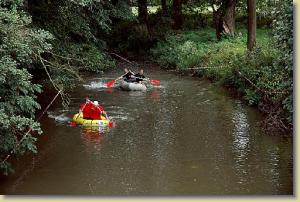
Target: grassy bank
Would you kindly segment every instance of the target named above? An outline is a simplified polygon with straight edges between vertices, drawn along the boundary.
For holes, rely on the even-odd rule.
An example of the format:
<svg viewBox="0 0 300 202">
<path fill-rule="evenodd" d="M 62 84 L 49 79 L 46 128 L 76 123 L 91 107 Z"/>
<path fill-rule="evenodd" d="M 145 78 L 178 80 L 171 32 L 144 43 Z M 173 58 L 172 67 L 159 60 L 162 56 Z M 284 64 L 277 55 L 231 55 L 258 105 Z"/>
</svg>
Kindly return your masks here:
<svg viewBox="0 0 300 202">
<path fill-rule="evenodd" d="M 165 40 L 160 42 L 151 50 L 151 54 L 162 67 L 168 69 L 174 69 L 180 72 L 191 72 L 195 75 L 207 77 L 209 79 L 222 85 L 236 89 L 243 98 L 249 105 L 258 106 L 259 109 L 267 114 L 265 124 L 267 129 L 279 129 L 284 131 L 291 127 L 292 115 L 285 103 L 290 95 L 287 89 L 285 82 L 288 77 L 285 69 L 275 68 L 273 64 L 280 52 L 275 48 L 270 29 L 259 29 L 257 32 L 257 45 L 254 51 L 248 52 L 246 47 L 247 37 L 247 33 L 245 29 L 238 30 L 236 36 L 232 38 L 225 38 L 220 41 L 216 40 L 214 29 L 207 28 L 199 31 L 185 31 L 178 33 L 171 33 L 167 35 Z"/>
</svg>

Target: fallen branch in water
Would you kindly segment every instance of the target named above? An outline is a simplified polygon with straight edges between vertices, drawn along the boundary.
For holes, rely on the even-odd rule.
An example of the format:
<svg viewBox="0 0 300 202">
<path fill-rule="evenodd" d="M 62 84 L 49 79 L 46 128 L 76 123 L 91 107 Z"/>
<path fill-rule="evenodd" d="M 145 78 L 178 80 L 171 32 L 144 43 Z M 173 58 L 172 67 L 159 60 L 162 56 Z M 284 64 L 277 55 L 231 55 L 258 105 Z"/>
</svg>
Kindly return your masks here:
<svg viewBox="0 0 300 202">
<path fill-rule="evenodd" d="M 281 105 L 280 104 L 270 105 L 267 97 L 264 97 L 264 101 L 258 106 L 259 110 L 263 112 L 266 116 L 263 121 L 261 121 L 260 125 L 263 127 L 261 127 L 266 133 L 275 132 L 279 132 L 277 131 L 284 132 L 290 130 L 292 130 L 293 126 L 292 124 L 286 122 L 286 121 L 282 116 L 283 110 Z"/>
</svg>

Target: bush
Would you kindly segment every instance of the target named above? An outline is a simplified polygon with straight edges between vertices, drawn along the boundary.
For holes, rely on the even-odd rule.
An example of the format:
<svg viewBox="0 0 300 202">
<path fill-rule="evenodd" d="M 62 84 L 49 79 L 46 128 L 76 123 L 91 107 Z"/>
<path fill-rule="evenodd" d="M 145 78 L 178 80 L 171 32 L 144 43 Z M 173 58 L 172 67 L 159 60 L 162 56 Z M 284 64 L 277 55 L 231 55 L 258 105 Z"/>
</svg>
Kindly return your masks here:
<svg viewBox="0 0 300 202">
<path fill-rule="evenodd" d="M 168 34 L 165 41 L 159 42 L 155 48 L 151 49 L 151 53 L 163 67 L 172 68 L 182 71 L 193 69 L 194 73 L 211 79 L 223 85 L 231 86 L 236 88 L 250 105 L 259 105 L 265 113 L 268 109 L 276 111 L 276 115 L 286 123 L 291 124 L 292 110 L 292 48 L 291 29 L 286 25 L 289 25 L 291 18 L 287 19 L 290 15 L 279 14 L 284 22 L 283 24 L 277 23 L 274 32 L 274 39 L 270 34 L 270 30 L 266 29 L 257 29 L 257 46 L 251 53 L 246 49 L 247 37 L 246 30 L 243 29 L 238 31 L 236 37 L 224 38 L 220 41 L 215 40 L 214 30 L 210 29 L 199 31 L 188 31 L 177 34 Z"/>
<path fill-rule="evenodd" d="M 293 6 L 291 2 L 286 0 L 279 4 L 278 6 L 273 12 L 274 17 L 275 19 L 273 25 L 273 36 L 275 41 L 275 45 L 278 50 L 280 50 L 279 56 L 275 59 L 273 65 L 276 70 L 280 73 L 281 81 L 280 83 L 282 91 L 283 90 L 290 92 L 281 98 L 283 106 L 289 124 L 292 124 L 293 112 L 293 52 Z"/>
<path fill-rule="evenodd" d="M 6 175 L 12 169 L 8 160 L 4 160 L 8 154 L 21 155 L 27 152 L 36 152 L 36 145 L 35 147 L 36 138 L 32 135 L 36 132 L 41 135 L 41 131 L 39 123 L 33 120 L 35 111 L 41 107 L 36 101 L 36 93 L 41 93 L 41 86 L 31 82 L 32 76 L 26 69 L 35 59 L 34 55 L 52 49 L 49 43 L 53 38 L 50 33 L 43 30 L 30 28 L 31 18 L 22 12 L 18 11 L 18 7 L 21 5 L 21 1 L 11 1 L 6 3 L 0 3 L 0 65 L 0 167 Z"/>
</svg>

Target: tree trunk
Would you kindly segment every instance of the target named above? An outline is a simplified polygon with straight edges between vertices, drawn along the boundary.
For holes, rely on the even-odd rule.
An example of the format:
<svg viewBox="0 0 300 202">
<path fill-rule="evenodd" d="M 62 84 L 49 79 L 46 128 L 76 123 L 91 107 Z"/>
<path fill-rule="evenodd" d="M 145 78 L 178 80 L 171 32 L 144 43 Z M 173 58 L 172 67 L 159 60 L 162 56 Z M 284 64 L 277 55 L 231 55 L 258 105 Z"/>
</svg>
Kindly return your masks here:
<svg viewBox="0 0 300 202">
<path fill-rule="evenodd" d="M 173 15 L 174 25 L 174 29 L 181 29 L 182 27 L 183 22 L 182 11 L 182 0 L 173 0 Z"/>
<path fill-rule="evenodd" d="M 141 27 L 145 27 L 146 28 L 148 33 L 150 37 L 152 36 L 150 27 L 148 19 L 147 2 L 147 0 L 138 0 L 138 18 L 139 22 L 141 25 Z"/>
<path fill-rule="evenodd" d="M 167 13 L 167 7 L 166 0 L 161 0 L 162 11 L 163 15 L 166 15 Z"/>
<path fill-rule="evenodd" d="M 223 0 L 220 6 L 216 11 L 213 6 L 213 17 L 216 30 L 216 35 L 218 39 L 220 39 L 222 34 L 222 33 L 228 35 L 234 36 L 235 28 L 235 16 L 236 0 Z"/>
<path fill-rule="evenodd" d="M 146 24 L 147 26 L 148 22 L 148 18 L 147 5 L 147 0 L 138 0 L 138 16 L 139 22 L 142 24 Z"/>
<path fill-rule="evenodd" d="M 118 0 L 113 0 L 111 1 L 114 6 L 116 6 L 118 2 Z"/>
<path fill-rule="evenodd" d="M 256 0 L 247 0 L 248 18 L 248 33 L 247 42 L 247 46 L 250 51 L 254 48 L 256 41 Z"/>
<path fill-rule="evenodd" d="M 223 30 L 223 23 L 221 9 L 215 10 L 214 5 L 215 4 L 212 4 L 213 14 L 213 20 L 216 32 L 216 37 L 219 41 L 221 38 L 221 34 Z"/>
<path fill-rule="evenodd" d="M 225 3 L 225 8 L 223 16 L 223 23 L 224 33 L 227 34 L 232 35 L 233 37 L 235 30 L 235 14 L 236 0 L 226 0 Z"/>
</svg>

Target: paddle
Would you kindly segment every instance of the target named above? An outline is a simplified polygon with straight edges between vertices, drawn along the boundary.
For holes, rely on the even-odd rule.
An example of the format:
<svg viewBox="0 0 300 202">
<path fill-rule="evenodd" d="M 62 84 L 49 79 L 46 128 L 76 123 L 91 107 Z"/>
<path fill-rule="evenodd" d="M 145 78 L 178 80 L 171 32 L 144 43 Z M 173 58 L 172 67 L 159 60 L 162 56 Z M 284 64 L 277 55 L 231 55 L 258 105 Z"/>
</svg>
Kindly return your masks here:
<svg viewBox="0 0 300 202">
<path fill-rule="evenodd" d="M 106 83 L 107 88 L 110 88 L 115 84 L 116 80 L 112 80 Z"/>
<path fill-rule="evenodd" d="M 77 120 L 80 115 L 80 114 L 84 109 L 87 103 L 90 102 L 89 98 L 86 98 L 86 101 L 81 111 L 80 109 L 79 112 L 75 120 L 76 121 L 69 121 L 69 126 L 73 126 L 72 127 L 77 125 L 76 120 L 77 122 Z"/>
<path fill-rule="evenodd" d="M 160 84 L 160 80 L 149 80 L 152 85 L 159 85 Z"/>
<path fill-rule="evenodd" d="M 110 129 L 111 128 L 115 127 L 115 123 L 109 118 L 106 112 L 104 112 L 105 118 L 109 121 L 108 125 Z"/>
<path fill-rule="evenodd" d="M 126 72 L 125 74 L 124 74 L 118 78 L 114 80 L 112 80 L 106 83 L 107 88 L 109 88 L 113 87 L 113 86 L 117 80 L 121 79 L 121 78 L 127 74 Z M 135 74 L 133 72 L 129 70 L 129 72 L 131 72 L 133 76 Z"/>
<path fill-rule="evenodd" d="M 160 84 L 160 80 L 151 80 L 148 78 L 144 78 L 144 80 L 149 82 L 153 85 L 159 85 Z"/>
</svg>

